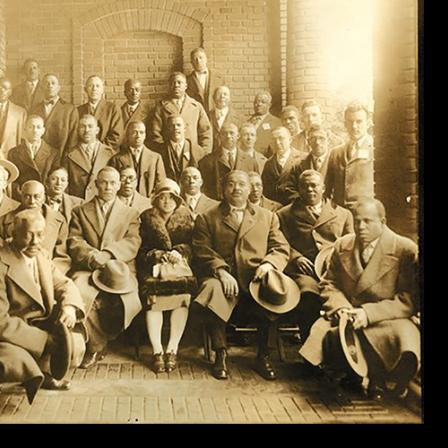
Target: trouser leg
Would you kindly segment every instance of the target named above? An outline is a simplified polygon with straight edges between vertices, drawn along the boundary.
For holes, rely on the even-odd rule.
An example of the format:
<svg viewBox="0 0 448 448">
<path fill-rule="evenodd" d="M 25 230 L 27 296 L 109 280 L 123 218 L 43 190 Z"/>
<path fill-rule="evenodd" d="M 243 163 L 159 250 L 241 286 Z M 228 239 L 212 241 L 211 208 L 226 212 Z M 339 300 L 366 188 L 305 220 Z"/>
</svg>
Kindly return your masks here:
<svg viewBox="0 0 448 448">
<path fill-rule="evenodd" d="M 212 350 L 216 351 L 220 349 L 227 349 L 226 326 L 226 322 L 219 318 L 215 313 L 208 309 L 204 309 L 204 323 L 206 327 L 207 331 L 210 336 L 212 345 Z"/>
</svg>

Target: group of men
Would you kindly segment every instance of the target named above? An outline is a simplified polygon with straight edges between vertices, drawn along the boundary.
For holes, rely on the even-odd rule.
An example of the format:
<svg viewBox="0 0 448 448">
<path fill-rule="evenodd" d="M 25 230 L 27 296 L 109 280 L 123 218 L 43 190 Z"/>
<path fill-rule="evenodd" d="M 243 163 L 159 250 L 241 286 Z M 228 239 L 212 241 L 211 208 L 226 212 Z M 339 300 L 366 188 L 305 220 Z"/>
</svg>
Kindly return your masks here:
<svg viewBox="0 0 448 448">
<path fill-rule="evenodd" d="M 381 400 L 389 377 L 396 378 L 395 394 L 404 396 L 408 383 L 420 368 L 419 330 L 411 318 L 419 311 L 416 287 L 417 245 L 386 227 L 384 206 L 374 198 L 373 151 L 370 110 L 357 101 L 348 105 L 343 116 L 348 137 L 346 142 L 325 126 L 320 105 L 315 101 L 304 101 L 300 111 L 292 104 L 284 107 L 279 118 L 270 113 L 272 97 L 266 90 L 255 95 L 253 115 L 243 120 L 231 106 L 231 91 L 221 75 L 208 68 L 206 52 L 200 47 L 191 52 L 192 74 L 174 73 L 169 77 L 169 94 L 150 111 L 141 98 L 143 84 L 130 78 L 124 85 L 125 102 L 120 107 L 104 98 L 104 82 L 98 75 L 89 76 L 84 87 L 88 101 L 77 108 L 59 97 L 61 87 L 55 74 L 46 74 L 41 80 L 37 61 L 30 59 L 24 63 L 25 81 L 12 89 L 9 79 L 0 78 L 0 282 L 5 283 L 0 289 L 0 381 L 22 381 L 31 399 L 40 386 L 60 390 L 71 387 L 63 377 L 70 363 L 61 359 L 61 343 L 67 347 L 67 329 L 85 334 L 86 350 L 80 367 L 91 368 L 103 357 L 108 342 L 129 326 L 142 307 L 136 279 L 135 259 L 141 243 L 139 214 L 151 207 L 151 194 L 167 177 L 180 184 L 182 197 L 195 222 L 192 245 L 194 271 L 200 284 L 195 303 L 199 305 L 216 354 L 212 372 L 217 379 L 228 379 L 226 324 L 241 309 L 253 316 L 260 329 L 256 369 L 265 379 L 276 379 L 268 340 L 278 318 L 289 313 L 300 323 L 303 362 L 310 366 L 344 365 L 336 329 L 340 316 L 348 315 L 361 340 L 369 367 L 369 395 Z M 331 247 L 332 253 L 326 273 L 321 277 L 316 265 L 318 254 Z"/>
</svg>

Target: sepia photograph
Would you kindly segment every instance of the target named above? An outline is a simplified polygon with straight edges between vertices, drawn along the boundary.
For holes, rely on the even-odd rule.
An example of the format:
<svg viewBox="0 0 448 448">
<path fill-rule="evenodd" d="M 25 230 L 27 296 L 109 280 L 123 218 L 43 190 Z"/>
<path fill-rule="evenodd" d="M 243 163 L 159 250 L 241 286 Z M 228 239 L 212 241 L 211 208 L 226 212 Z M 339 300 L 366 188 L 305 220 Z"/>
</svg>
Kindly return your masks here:
<svg viewBox="0 0 448 448">
<path fill-rule="evenodd" d="M 423 2 L 407 0 L 0 0 L 0 424 L 13 424 L 421 424 L 425 422 L 422 406 L 422 235 L 422 173 L 421 82 Z"/>
</svg>

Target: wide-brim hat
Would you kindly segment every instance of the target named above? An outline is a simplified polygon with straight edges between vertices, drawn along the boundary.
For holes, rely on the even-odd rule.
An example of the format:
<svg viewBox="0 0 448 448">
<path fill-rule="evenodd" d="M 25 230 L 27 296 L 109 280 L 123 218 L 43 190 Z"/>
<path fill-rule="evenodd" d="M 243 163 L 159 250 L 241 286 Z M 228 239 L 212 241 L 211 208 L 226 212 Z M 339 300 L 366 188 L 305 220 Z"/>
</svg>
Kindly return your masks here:
<svg viewBox="0 0 448 448">
<path fill-rule="evenodd" d="M 367 362 L 364 355 L 359 338 L 348 317 L 344 312 L 339 319 L 339 332 L 340 340 L 343 351 L 348 363 L 355 373 L 362 377 L 366 377 L 368 372 Z"/>
<path fill-rule="evenodd" d="M 334 245 L 327 245 L 322 248 L 317 255 L 314 262 L 315 273 L 319 280 L 321 280 L 324 274 L 328 268 L 329 263 L 334 250 Z"/>
<path fill-rule="evenodd" d="M 138 288 L 138 283 L 136 278 L 131 273 L 126 263 L 119 260 L 109 260 L 103 267 L 95 270 L 92 275 L 92 280 L 95 286 L 101 290 L 109 293 L 118 294 L 127 294 Z"/>
<path fill-rule="evenodd" d="M 279 314 L 283 314 L 290 311 L 296 307 L 300 300 L 300 290 L 297 284 L 289 277 L 283 273 L 275 269 L 271 269 L 259 280 L 250 282 L 249 287 L 250 294 L 255 301 L 264 308 L 272 312 Z"/>
<path fill-rule="evenodd" d="M 180 188 L 178 184 L 172 179 L 167 178 L 158 184 L 151 198 L 151 202 L 154 203 L 161 194 L 166 193 L 170 193 L 176 202 L 177 208 L 184 202 L 180 194 Z"/>
<path fill-rule="evenodd" d="M 7 183 L 8 185 L 15 181 L 19 176 L 19 171 L 15 164 L 7 160 L 1 159 L 0 160 L 0 166 L 4 168 L 8 173 L 8 178 Z"/>
</svg>

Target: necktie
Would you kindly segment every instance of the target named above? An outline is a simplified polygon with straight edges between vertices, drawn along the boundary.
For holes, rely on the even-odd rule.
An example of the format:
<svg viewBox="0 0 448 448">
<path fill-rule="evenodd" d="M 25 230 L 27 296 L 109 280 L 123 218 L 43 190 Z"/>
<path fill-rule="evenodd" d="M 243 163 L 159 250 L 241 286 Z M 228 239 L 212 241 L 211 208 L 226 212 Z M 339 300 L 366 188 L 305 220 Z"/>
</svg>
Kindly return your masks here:
<svg viewBox="0 0 448 448">
<path fill-rule="evenodd" d="M 34 84 L 31 82 L 27 82 L 27 93 L 30 98 L 34 92 Z"/>
<path fill-rule="evenodd" d="M 367 266 L 370 260 L 372 253 L 372 249 L 370 245 L 368 245 L 362 250 L 361 255 L 362 263 L 364 268 Z"/>
<path fill-rule="evenodd" d="M 241 225 L 244 215 L 245 208 L 232 208 L 230 213 L 230 217 L 231 215 L 233 221 L 237 224 L 238 228 Z"/>
<path fill-rule="evenodd" d="M 234 169 L 235 161 L 235 159 L 233 151 L 229 151 L 228 154 L 228 162 L 229 166 L 231 169 L 232 170 Z"/>
<path fill-rule="evenodd" d="M 258 128 L 262 120 L 262 116 L 260 115 L 254 115 L 251 119 L 251 123 L 253 124 Z"/>
</svg>

